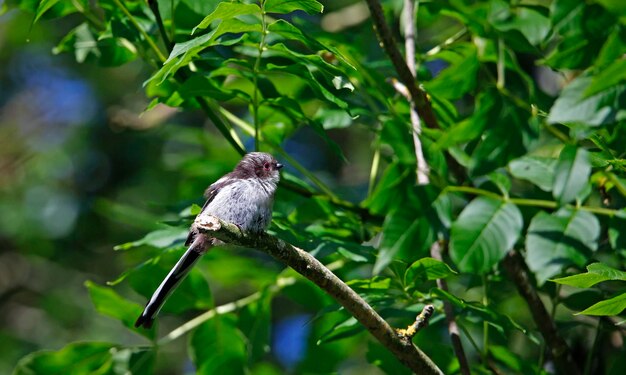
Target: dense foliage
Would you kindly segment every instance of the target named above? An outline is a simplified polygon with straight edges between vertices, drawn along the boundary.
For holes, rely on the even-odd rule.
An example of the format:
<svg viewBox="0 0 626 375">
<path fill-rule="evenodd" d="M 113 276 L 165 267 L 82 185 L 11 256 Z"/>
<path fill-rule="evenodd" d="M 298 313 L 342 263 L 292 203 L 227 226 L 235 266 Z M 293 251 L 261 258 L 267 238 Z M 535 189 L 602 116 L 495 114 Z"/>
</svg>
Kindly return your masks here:
<svg viewBox="0 0 626 375">
<path fill-rule="evenodd" d="M 220 133 L 171 125 L 164 135 L 177 152 L 168 162 L 191 180 L 186 189 L 196 204 L 180 198 L 140 240 L 116 246 L 114 256 L 127 258 L 127 270 L 108 283 L 85 282 L 95 309 L 144 339 L 122 337 L 116 342 L 76 341 L 57 351 L 36 352 L 21 359 L 14 373 L 161 373 L 184 372 L 176 357 L 188 356 L 199 373 L 327 373 L 352 367 L 370 370 L 373 365 L 392 375 L 408 371 L 353 318 L 316 287 L 291 270 L 251 250 L 228 247 L 209 252 L 165 305 L 156 329 L 134 329 L 133 322 L 147 299 L 182 252 L 188 226 L 199 209 L 201 188 L 232 168 L 241 152 L 257 149 L 273 153 L 288 165 L 276 200 L 271 233 L 312 253 L 352 287 L 395 327 L 407 327 L 427 303 L 437 308 L 429 324 L 413 340 L 446 374 L 460 371 L 444 319 L 443 302 L 451 303 L 472 372 L 537 373 L 554 372 L 553 349 L 533 318 L 532 309 L 503 262 L 509 252 L 520 253 L 530 275 L 529 286 L 536 289 L 581 373 L 625 373 L 626 365 L 622 325 L 626 303 L 626 208 L 626 9 L 621 0 L 487 1 L 416 1 L 417 80 L 427 93 L 439 127 L 424 127 L 420 136 L 430 173 L 430 184 L 416 185 L 416 157 L 407 98 L 393 88 L 397 73 L 379 45 L 364 3 L 348 1 L 320 3 L 314 0 L 210 1 L 177 0 L 143 1 L 25 1 L 9 0 L 3 5 L 31 13 L 35 22 L 69 16 L 74 25 L 53 51 L 73 55 L 77 61 L 111 68 L 139 60 L 151 76 L 144 82 L 145 95 L 152 100 L 144 115 L 169 107 L 202 112 Z M 383 1 L 385 16 L 398 41 L 403 40 L 402 1 Z M 342 184 L 314 172 L 320 151 L 331 150 Z M 434 242 L 444 245 L 443 263 L 430 253 Z M 350 164 L 353 159 L 368 160 L 369 165 Z M 184 338 L 188 341 L 185 355 L 180 353 Z M 447 291 L 435 280 L 447 279 Z"/>
</svg>

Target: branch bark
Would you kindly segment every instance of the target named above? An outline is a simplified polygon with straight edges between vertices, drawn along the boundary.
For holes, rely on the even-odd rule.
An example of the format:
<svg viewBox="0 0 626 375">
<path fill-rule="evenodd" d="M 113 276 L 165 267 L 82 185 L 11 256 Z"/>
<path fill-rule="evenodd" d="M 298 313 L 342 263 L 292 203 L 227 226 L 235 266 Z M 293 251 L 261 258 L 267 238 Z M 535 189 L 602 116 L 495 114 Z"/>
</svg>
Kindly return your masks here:
<svg viewBox="0 0 626 375">
<path fill-rule="evenodd" d="M 287 265 L 314 283 L 337 301 L 359 321 L 371 334 L 406 366 L 414 372 L 420 374 L 443 374 L 441 370 L 418 348 L 408 339 L 400 337 L 385 320 L 353 290 L 316 259 L 305 251 L 266 233 L 261 233 L 252 235 L 241 232 L 236 225 L 224 222 L 215 217 L 207 215 L 199 215 L 196 219 L 196 224 L 199 230 L 221 240 L 233 244 L 253 248 L 266 253 Z"/>
<path fill-rule="evenodd" d="M 373 20 L 375 29 L 383 48 L 389 57 L 397 73 L 400 80 L 407 88 L 415 104 L 418 115 L 430 128 L 438 128 L 439 126 L 426 93 L 417 86 L 417 83 L 413 74 L 396 46 L 392 33 L 386 23 L 381 5 L 378 0 L 366 0 L 368 6 Z"/>
<path fill-rule="evenodd" d="M 531 312 L 533 319 L 544 339 L 557 368 L 559 373 L 576 375 L 580 373 L 573 360 L 570 349 L 564 339 L 559 335 L 554 322 L 533 286 L 532 286 L 527 273 L 524 260 L 517 251 L 511 250 L 503 260 L 503 265 L 509 274 L 512 280 L 515 284 L 520 294 L 526 302 Z"/>
<path fill-rule="evenodd" d="M 470 367 L 461 342 L 460 337 L 459 329 L 457 324 L 452 306 L 448 301 L 444 300 L 443 302 L 445 315 L 449 333 L 455 355 L 459 362 L 460 371 L 464 375 L 471 375 Z M 431 257 L 440 261 L 443 261 L 442 256 L 442 246 L 440 241 L 435 241 L 430 249 Z M 449 290 L 445 279 L 437 279 L 436 281 L 438 288 L 446 292 Z"/>
<path fill-rule="evenodd" d="M 409 101 L 410 105 L 410 116 L 412 128 L 412 134 L 416 158 L 416 168 L 417 184 L 422 185 L 429 184 L 429 168 L 423 153 L 422 144 L 420 138 L 422 131 L 420 118 L 416 106 L 416 101 L 411 97 Z M 416 77 L 415 50 L 415 37 L 416 33 L 415 22 L 415 16 L 414 0 L 404 0 L 404 6 L 403 11 L 405 26 L 405 59 L 408 67 L 413 77 Z"/>
</svg>

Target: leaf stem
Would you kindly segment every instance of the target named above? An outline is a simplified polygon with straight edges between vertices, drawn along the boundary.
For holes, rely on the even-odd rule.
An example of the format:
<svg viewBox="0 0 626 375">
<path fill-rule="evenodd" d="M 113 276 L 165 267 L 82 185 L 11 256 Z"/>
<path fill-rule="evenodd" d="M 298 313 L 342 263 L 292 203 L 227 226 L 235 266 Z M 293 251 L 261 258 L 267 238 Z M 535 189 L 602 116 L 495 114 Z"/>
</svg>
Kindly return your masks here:
<svg viewBox="0 0 626 375">
<path fill-rule="evenodd" d="M 260 299 L 263 293 L 259 291 L 237 300 L 214 308 L 188 321 L 177 328 L 171 331 L 166 335 L 157 341 L 154 345 L 160 345 L 162 346 L 174 341 L 205 322 L 217 316 L 233 312 Z M 271 285 L 269 288 L 269 293 L 276 293 L 285 287 L 294 284 L 296 280 L 292 277 L 286 278 L 278 278 L 275 284 Z"/>
<path fill-rule="evenodd" d="M 591 368 L 593 363 L 594 355 L 596 351 L 599 341 L 601 335 L 602 327 L 602 318 L 598 318 L 598 324 L 596 330 L 596 334 L 592 346 L 589 350 L 586 357 L 585 366 L 583 374 L 587 375 L 591 374 Z"/>
<path fill-rule="evenodd" d="M 497 194 L 490 191 L 478 188 L 466 186 L 447 186 L 443 191 L 454 192 L 459 192 L 489 197 L 510 202 L 519 206 L 526 206 L 546 208 L 551 209 L 555 209 L 559 207 L 558 203 L 554 201 L 534 199 L 516 198 L 508 198 Z M 619 210 L 600 207 L 585 206 L 583 205 L 577 206 L 568 204 L 564 207 L 574 208 L 600 215 L 612 217 L 616 215 L 620 212 Z"/>
<path fill-rule="evenodd" d="M 497 85 L 496 83 L 497 88 L 501 90 L 505 87 L 505 58 L 504 43 L 502 38 L 498 38 L 498 50 L 497 73 Z"/>
<path fill-rule="evenodd" d="M 138 32 L 142 35 L 161 63 L 165 62 L 166 57 L 147 33 L 139 24 L 133 16 L 123 4 L 120 0 L 113 0 L 116 6 L 127 16 L 129 20 Z"/>
<path fill-rule="evenodd" d="M 374 189 L 378 172 L 380 161 L 380 148 L 378 144 L 376 144 L 372 161 L 368 188 L 368 197 L 370 197 Z"/>
<path fill-rule="evenodd" d="M 261 16 L 261 27 L 262 25 L 261 38 L 258 47 L 258 54 L 253 69 L 253 89 L 254 89 L 252 101 L 252 111 L 254 123 L 254 135 L 255 151 L 259 151 L 260 133 L 260 122 L 258 113 L 260 104 L 259 99 L 258 77 L 260 73 L 260 67 L 263 50 L 265 49 L 265 41 L 267 33 L 266 13 L 264 8 L 265 0 L 260 0 Z"/>
<path fill-rule="evenodd" d="M 483 365 L 487 366 L 488 362 L 487 360 L 488 355 L 489 339 L 489 323 L 485 320 L 483 323 L 483 345 L 482 349 L 481 354 Z M 488 281 L 487 274 L 482 274 L 483 290 L 483 296 L 482 301 L 485 308 L 487 308 L 489 303 L 488 294 Z"/>
</svg>

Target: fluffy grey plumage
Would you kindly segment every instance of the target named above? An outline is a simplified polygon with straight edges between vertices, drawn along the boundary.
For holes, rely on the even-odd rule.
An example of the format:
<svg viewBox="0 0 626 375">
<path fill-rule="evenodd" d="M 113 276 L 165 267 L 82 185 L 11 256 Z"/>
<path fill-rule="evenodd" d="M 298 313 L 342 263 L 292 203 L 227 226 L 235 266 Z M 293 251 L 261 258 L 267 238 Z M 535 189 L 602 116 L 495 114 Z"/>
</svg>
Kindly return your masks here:
<svg viewBox="0 0 626 375">
<path fill-rule="evenodd" d="M 214 216 L 237 225 L 243 231 L 256 233 L 264 231 L 271 222 L 273 199 L 280 178 L 279 170 L 282 166 L 270 154 L 259 152 L 254 152 L 245 155 L 232 172 L 224 176 L 210 186 L 205 193 L 207 200 L 196 220 L 205 215 Z M 186 275 L 202 254 L 206 252 L 217 240 L 199 232 L 193 223 L 185 245 L 189 246 L 187 250 L 154 293 L 135 325 L 150 328 L 155 318 L 167 297 Z"/>
</svg>

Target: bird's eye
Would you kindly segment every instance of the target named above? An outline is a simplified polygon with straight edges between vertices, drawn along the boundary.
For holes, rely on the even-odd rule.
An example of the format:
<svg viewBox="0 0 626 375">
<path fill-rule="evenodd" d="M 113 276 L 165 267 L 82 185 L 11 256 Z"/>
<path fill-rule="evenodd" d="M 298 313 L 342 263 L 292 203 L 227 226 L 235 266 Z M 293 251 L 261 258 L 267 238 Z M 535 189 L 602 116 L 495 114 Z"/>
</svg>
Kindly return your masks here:
<svg viewBox="0 0 626 375">
<path fill-rule="evenodd" d="M 269 164 L 271 163 L 266 162 L 265 164 L 264 162 L 263 168 L 266 170 L 270 170 L 271 165 Z"/>
</svg>

